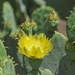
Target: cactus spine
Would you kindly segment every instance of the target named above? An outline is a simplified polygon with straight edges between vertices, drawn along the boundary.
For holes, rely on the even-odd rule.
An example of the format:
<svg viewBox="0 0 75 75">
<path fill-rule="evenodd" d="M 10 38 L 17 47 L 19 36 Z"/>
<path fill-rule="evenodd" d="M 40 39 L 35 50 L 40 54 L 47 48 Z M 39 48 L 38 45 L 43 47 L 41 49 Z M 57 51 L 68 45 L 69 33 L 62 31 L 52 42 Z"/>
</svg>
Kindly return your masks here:
<svg viewBox="0 0 75 75">
<path fill-rule="evenodd" d="M 66 29 L 67 33 L 68 39 L 65 45 L 65 50 L 67 55 L 63 57 L 60 61 L 59 70 L 59 75 L 62 75 L 64 72 L 64 75 L 75 75 L 75 70 L 74 72 L 75 66 L 75 8 L 74 8 L 69 17 L 68 17 Z"/>
</svg>

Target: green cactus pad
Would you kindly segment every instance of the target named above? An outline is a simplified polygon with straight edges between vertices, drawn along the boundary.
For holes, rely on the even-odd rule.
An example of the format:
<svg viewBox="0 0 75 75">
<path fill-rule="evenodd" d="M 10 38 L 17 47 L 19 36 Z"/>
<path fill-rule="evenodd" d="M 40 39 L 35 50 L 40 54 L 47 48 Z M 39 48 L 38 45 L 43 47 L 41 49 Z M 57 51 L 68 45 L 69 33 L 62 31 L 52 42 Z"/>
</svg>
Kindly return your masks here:
<svg viewBox="0 0 75 75">
<path fill-rule="evenodd" d="M 6 35 L 8 33 L 12 36 L 13 36 L 16 30 L 16 23 L 13 9 L 9 2 L 4 2 L 3 7 L 3 13 L 2 11 L 3 15 L 4 24 L 4 28 Z M 7 33 L 6 34 L 6 32 L 7 32 Z"/>
<path fill-rule="evenodd" d="M 55 16 L 58 16 L 56 12 L 52 7 L 47 6 L 43 6 L 39 8 L 37 8 L 37 9 L 33 11 L 31 18 L 37 23 L 37 25 L 36 30 L 34 27 L 35 32 L 40 33 L 40 32 L 44 33 L 48 36 L 51 37 L 49 36 L 53 35 L 55 30 L 57 29 L 58 21 L 59 19 Z"/>
<path fill-rule="evenodd" d="M 72 12 L 71 10 L 71 13 L 69 17 L 68 18 L 66 28 L 67 34 L 69 39 L 74 40 L 75 40 L 75 7 Z"/>
<path fill-rule="evenodd" d="M 16 75 L 14 66 L 12 60 L 8 58 L 4 58 L 6 59 L 2 59 L 0 62 L 0 75 Z"/>
<path fill-rule="evenodd" d="M 16 75 L 15 70 L 12 59 L 9 59 L 7 56 L 6 50 L 1 40 L 0 41 L 0 75 Z"/>
<path fill-rule="evenodd" d="M 58 75 L 75 75 L 75 61 L 73 61 L 67 58 L 69 57 L 65 56 L 60 60 L 59 64 L 58 73 Z"/>
</svg>

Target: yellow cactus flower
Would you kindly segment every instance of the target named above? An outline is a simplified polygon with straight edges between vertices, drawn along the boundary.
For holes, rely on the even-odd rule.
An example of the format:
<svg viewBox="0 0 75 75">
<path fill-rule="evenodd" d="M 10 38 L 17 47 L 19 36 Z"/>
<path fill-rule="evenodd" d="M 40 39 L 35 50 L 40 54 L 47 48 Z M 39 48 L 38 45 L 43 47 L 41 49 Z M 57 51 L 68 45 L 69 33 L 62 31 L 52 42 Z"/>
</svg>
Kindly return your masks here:
<svg viewBox="0 0 75 75">
<path fill-rule="evenodd" d="M 53 46 L 54 45 L 50 42 L 51 41 L 47 39 L 49 38 L 45 38 L 47 37 L 43 34 L 36 35 L 38 34 L 34 35 L 29 35 L 28 37 L 25 33 L 18 41 L 18 46 L 19 52 L 25 55 L 30 58 L 36 59 L 40 59 L 44 57 L 46 55 L 52 50 Z"/>
</svg>

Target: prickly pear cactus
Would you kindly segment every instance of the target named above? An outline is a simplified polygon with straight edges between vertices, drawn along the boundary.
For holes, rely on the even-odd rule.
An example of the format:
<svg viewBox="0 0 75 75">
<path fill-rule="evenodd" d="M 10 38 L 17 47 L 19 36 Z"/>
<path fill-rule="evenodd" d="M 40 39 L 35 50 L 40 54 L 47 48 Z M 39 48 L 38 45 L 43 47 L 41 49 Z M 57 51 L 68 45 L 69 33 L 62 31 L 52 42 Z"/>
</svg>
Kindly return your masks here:
<svg viewBox="0 0 75 75">
<path fill-rule="evenodd" d="M 35 31 L 38 33 L 43 32 L 41 33 L 45 33 L 48 37 L 49 36 L 54 33 L 54 32 L 57 28 L 58 22 L 58 16 L 56 12 L 52 7 L 47 6 L 43 6 L 39 8 L 37 8 L 37 9 L 33 11 L 32 15 L 32 19 L 37 23 L 37 26 Z"/>
<path fill-rule="evenodd" d="M 65 45 L 65 50 L 67 55 L 62 58 L 59 63 L 58 75 L 64 75 L 62 74 L 67 75 L 75 75 L 75 70 L 74 72 L 75 68 L 75 41 L 74 41 L 70 39 L 68 39 Z"/>
<path fill-rule="evenodd" d="M 12 59 L 8 58 L 7 55 L 5 48 L 1 40 L 0 41 L 0 75 L 16 75 L 15 70 Z"/>
<path fill-rule="evenodd" d="M 11 59 L 6 58 L 1 60 L 0 61 L 0 75 L 16 75 L 15 70 L 13 63 Z"/>
<path fill-rule="evenodd" d="M 55 33 L 51 39 L 54 47 L 51 53 L 45 57 L 44 58 L 42 63 L 41 66 L 44 70 L 44 67 L 46 70 L 46 68 L 50 70 L 51 70 L 52 73 L 56 75 L 56 73 L 58 69 L 59 65 L 59 61 L 60 61 L 62 57 L 66 55 L 65 50 L 65 44 L 67 40 L 67 38 L 65 36 L 58 32 L 55 32 Z M 31 67 L 29 63 L 29 61 L 26 57 L 25 60 L 26 61 L 25 64 L 24 64 L 27 71 L 27 72 L 31 71 L 32 68 Z M 18 59 L 20 60 L 20 64 L 23 65 L 23 63 L 22 58 L 23 58 L 21 54 L 18 53 Z"/>
<path fill-rule="evenodd" d="M 75 8 L 74 6 L 73 11 L 71 11 L 71 13 L 69 17 L 68 17 L 66 29 L 68 38 L 72 40 L 75 40 Z"/>
<path fill-rule="evenodd" d="M 13 10 L 9 2 L 4 2 L 3 7 L 3 13 L 2 11 L 3 15 L 4 25 L 4 29 L 6 34 L 10 34 L 12 36 L 13 36 L 16 30 L 16 23 Z M 8 33 L 6 33 L 6 32 L 7 32 Z"/>
</svg>

